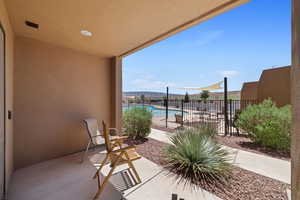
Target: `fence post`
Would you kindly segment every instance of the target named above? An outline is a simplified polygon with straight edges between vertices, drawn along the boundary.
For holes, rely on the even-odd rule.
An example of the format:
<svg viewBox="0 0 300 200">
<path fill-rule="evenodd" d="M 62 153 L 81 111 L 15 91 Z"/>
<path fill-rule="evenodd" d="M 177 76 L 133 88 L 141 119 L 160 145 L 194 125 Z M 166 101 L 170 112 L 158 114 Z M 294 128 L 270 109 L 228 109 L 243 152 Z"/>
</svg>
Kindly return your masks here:
<svg viewBox="0 0 300 200">
<path fill-rule="evenodd" d="M 183 128 L 184 114 L 184 110 L 183 112 L 184 106 L 184 100 L 181 100 L 181 109 L 182 119 L 181 124 Z"/>
<path fill-rule="evenodd" d="M 230 116 L 229 123 L 230 121 L 229 126 L 230 126 L 229 129 L 230 136 L 234 135 L 233 134 L 233 129 L 232 131 L 233 127 L 233 117 L 232 119 L 233 115 L 232 117 L 233 113 L 232 100 L 231 98 L 229 101 L 230 106 L 229 104 L 230 109 L 230 113 L 229 116 L 230 114 L 229 118 Z"/>
<path fill-rule="evenodd" d="M 229 126 L 228 121 L 228 94 L 227 81 L 227 77 L 225 77 L 224 80 L 224 112 L 225 128 L 225 136 L 229 135 L 228 134 L 229 127 L 228 124 Z"/>
<path fill-rule="evenodd" d="M 169 87 L 165 88 L 167 89 L 166 102 L 166 128 L 168 128 L 168 110 L 169 96 Z"/>
</svg>

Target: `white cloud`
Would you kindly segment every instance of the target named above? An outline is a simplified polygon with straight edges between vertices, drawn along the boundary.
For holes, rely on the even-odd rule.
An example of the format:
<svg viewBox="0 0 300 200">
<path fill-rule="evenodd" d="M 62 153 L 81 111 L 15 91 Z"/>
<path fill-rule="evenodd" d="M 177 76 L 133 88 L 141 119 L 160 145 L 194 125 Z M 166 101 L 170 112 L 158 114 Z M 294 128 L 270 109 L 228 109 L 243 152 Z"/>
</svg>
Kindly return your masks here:
<svg viewBox="0 0 300 200">
<path fill-rule="evenodd" d="M 222 30 L 215 30 L 213 31 L 209 31 L 204 33 L 200 35 L 200 39 L 195 42 L 195 44 L 200 46 L 205 45 L 219 38 L 223 35 L 224 31 Z"/>
<path fill-rule="evenodd" d="M 175 86 L 175 83 L 162 81 L 158 80 L 153 76 L 149 74 L 144 74 L 143 77 L 136 79 L 131 82 L 133 86 L 136 90 L 141 90 L 158 89 L 162 89 L 166 87 L 166 86 L 170 86 L 171 87 Z"/>
<path fill-rule="evenodd" d="M 238 75 L 240 73 L 238 71 L 234 70 L 225 70 L 223 71 L 218 71 L 219 74 L 223 77 L 233 77 Z"/>
</svg>

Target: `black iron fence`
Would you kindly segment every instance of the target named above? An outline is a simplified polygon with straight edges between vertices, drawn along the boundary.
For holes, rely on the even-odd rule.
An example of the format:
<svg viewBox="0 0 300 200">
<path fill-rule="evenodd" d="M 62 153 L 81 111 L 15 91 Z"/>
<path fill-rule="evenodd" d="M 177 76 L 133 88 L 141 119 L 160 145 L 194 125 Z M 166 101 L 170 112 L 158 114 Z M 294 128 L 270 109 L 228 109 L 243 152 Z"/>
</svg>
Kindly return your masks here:
<svg viewBox="0 0 300 200">
<path fill-rule="evenodd" d="M 226 101 L 222 100 L 200 100 L 194 99 L 187 101 L 183 99 L 144 99 L 135 102 L 133 101 L 123 105 L 125 109 L 138 106 L 143 107 L 147 107 L 153 114 L 153 123 L 157 126 L 159 126 L 176 129 L 184 126 L 195 127 L 205 125 L 213 126 L 217 129 L 219 133 L 228 134 L 239 134 L 239 129 L 235 125 L 235 121 L 238 119 L 239 113 L 249 105 L 256 104 L 258 101 L 250 100 L 232 100 L 230 99 Z"/>
</svg>

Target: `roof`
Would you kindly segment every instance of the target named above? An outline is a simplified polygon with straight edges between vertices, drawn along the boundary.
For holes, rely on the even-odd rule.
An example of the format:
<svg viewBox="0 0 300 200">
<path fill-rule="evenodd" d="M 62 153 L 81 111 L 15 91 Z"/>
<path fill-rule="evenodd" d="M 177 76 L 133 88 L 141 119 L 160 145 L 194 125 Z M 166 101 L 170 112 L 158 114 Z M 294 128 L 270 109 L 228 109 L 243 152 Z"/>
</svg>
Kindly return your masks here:
<svg viewBox="0 0 300 200">
<path fill-rule="evenodd" d="M 30 0 L 25 1 L 15 0 L 5 0 L 11 24 L 16 35 L 26 37 L 77 50 L 96 55 L 100 57 L 125 56 L 194 25 L 198 24 L 208 19 L 249 1 L 250 0 L 171 0 L 82 0 Z M 34 29 L 25 25 L 25 19 L 39 24 L 39 29 Z M 80 34 L 80 30 L 87 30 L 92 33 L 92 37 L 85 37 Z"/>
<path fill-rule="evenodd" d="M 292 66 L 284 66 L 282 67 L 272 68 L 263 70 L 263 72 L 262 72 L 259 80 L 261 81 L 262 80 L 266 78 L 267 77 L 271 78 L 272 80 L 272 77 L 276 74 L 281 73 L 279 74 L 286 72 L 286 73 L 290 73 L 291 67 Z"/>
<path fill-rule="evenodd" d="M 244 82 L 242 87 L 244 88 L 247 87 L 257 87 L 259 83 L 259 81 L 255 81 L 251 82 Z"/>
</svg>

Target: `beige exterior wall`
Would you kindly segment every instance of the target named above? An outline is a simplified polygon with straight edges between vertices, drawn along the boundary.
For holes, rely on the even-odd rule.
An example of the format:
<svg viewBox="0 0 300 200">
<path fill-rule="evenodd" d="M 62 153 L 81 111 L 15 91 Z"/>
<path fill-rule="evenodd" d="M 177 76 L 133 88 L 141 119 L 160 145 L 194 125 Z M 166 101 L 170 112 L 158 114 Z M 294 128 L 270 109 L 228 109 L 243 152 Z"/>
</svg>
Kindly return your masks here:
<svg viewBox="0 0 300 200">
<path fill-rule="evenodd" d="M 292 40 L 293 44 L 292 61 L 292 92 L 291 90 L 292 98 L 293 118 L 292 129 L 292 149 L 291 153 L 292 159 L 292 200 L 300 200 L 300 36 L 300 0 L 293 0 L 293 22 L 292 24 L 293 28 L 292 33 L 293 35 Z"/>
<path fill-rule="evenodd" d="M 263 71 L 259 81 L 258 92 L 258 101 L 261 102 L 265 99 L 271 98 L 274 102 L 275 101 L 278 106 L 283 106 L 287 104 L 291 104 L 291 90 L 290 92 L 291 84 L 291 77 L 290 79 L 291 72 L 291 68 L 292 67 L 288 66 L 287 67 L 283 67 L 265 70 Z"/>
<path fill-rule="evenodd" d="M 271 98 L 279 106 L 283 106 L 291 103 L 291 90 L 290 92 L 291 84 L 291 69 L 290 65 L 285 67 L 282 67 L 271 69 L 264 70 L 261 75 L 259 81 L 255 82 L 248 82 L 244 83 L 241 92 L 241 100 L 258 100 L 259 103 L 266 99 Z"/>
<path fill-rule="evenodd" d="M 257 100 L 258 96 L 257 98 L 258 92 L 258 86 L 259 82 L 247 82 L 243 84 L 241 92 L 241 100 Z"/>
<path fill-rule="evenodd" d="M 14 57 L 13 53 L 14 39 L 14 34 L 10 25 L 7 13 L 5 4 L 4 4 L 3 0 L 0 0 L 0 22 L 5 30 L 6 38 L 6 93 L 6 110 L 13 110 L 13 67 Z M 6 178 L 7 176 L 6 185 L 8 186 L 11 174 L 12 174 L 13 170 L 13 120 L 6 120 Z"/>
<path fill-rule="evenodd" d="M 88 117 L 96 117 L 99 121 L 104 120 L 111 124 L 111 79 L 112 75 L 111 66 L 111 59 L 103 59 L 46 43 L 35 40 L 22 37 L 17 37 L 15 41 L 15 76 L 14 83 L 15 105 L 15 118 L 14 129 L 15 133 L 14 146 L 14 154 L 15 168 L 19 168 L 81 150 L 85 147 L 87 140 L 87 135 L 82 120 Z"/>
<path fill-rule="evenodd" d="M 116 57 L 112 58 L 112 89 L 113 87 L 112 94 L 112 125 L 120 129 L 122 126 L 122 58 L 120 57 Z"/>
</svg>

